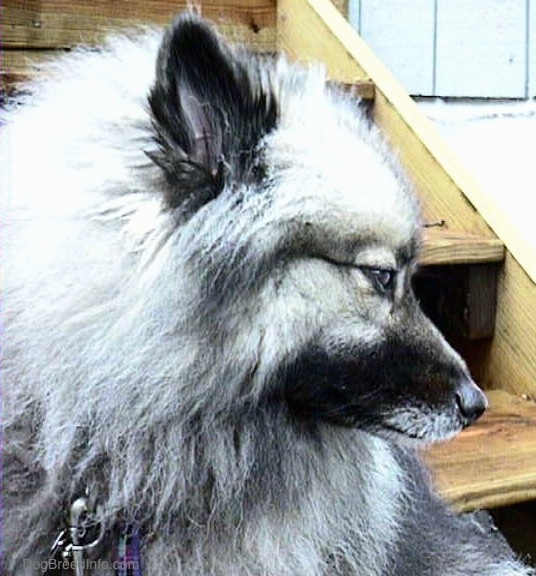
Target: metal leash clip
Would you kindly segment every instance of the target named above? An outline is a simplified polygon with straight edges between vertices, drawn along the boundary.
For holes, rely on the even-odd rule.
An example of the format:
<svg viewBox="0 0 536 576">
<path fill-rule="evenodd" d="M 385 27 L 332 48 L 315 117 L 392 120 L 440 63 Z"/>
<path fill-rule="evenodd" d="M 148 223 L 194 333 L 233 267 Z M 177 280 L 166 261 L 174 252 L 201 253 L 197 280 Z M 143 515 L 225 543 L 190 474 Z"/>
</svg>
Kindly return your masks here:
<svg viewBox="0 0 536 576">
<path fill-rule="evenodd" d="M 103 537 L 104 531 L 102 524 L 98 522 L 94 514 L 89 511 L 87 498 L 83 496 L 75 500 L 71 506 L 69 513 L 68 526 L 59 533 L 51 548 L 51 566 L 68 566 L 75 576 L 88 576 L 87 563 L 87 551 L 97 546 Z"/>
</svg>

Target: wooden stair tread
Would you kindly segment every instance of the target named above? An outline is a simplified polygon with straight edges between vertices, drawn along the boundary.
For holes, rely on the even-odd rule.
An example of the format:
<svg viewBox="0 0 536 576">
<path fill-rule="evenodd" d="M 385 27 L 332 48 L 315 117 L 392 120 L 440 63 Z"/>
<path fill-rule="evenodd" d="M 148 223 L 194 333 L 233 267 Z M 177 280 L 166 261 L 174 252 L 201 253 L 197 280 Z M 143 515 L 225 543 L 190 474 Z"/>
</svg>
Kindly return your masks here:
<svg viewBox="0 0 536 576">
<path fill-rule="evenodd" d="M 460 232 L 455 232 L 438 228 L 426 228 L 423 237 L 423 246 L 420 261 L 421 265 L 473 264 L 499 262 L 503 261 L 505 257 L 505 249 L 503 244 L 498 238 Z"/>
<path fill-rule="evenodd" d="M 374 101 L 375 95 L 375 86 L 371 79 L 356 79 L 355 81 L 351 82 L 330 81 L 329 83 L 348 93 L 352 96 L 368 102 Z"/>
<path fill-rule="evenodd" d="M 516 396 L 504 391 L 489 391 L 490 408 L 482 418 L 451 441 L 433 446 L 424 452 L 425 461 L 430 465 L 436 485 L 441 495 L 462 510 L 489 508 L 516 503 L 536 498 L 536 402 Z"/>
</svg>

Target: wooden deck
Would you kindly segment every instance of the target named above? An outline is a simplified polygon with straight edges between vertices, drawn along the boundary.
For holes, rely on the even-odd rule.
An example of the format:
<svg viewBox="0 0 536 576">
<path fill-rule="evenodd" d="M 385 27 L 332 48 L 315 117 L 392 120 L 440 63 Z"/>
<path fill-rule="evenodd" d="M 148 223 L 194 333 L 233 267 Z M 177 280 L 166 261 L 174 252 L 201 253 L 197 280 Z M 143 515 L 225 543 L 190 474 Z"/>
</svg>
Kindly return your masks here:
<svg viewBox="0 0 536 576">
<path fill-rule="evenodd" d="M 512 504 L 536 498 L 536 401 L 526 398 L 518 397 L 503 391 L 490 391 L 488 395 L 490 402 L 490 408 L 478 422 L 464 431 L 452 441 L 431 447 L 424 455 L 433 471 L 436 484 L 441 494 L 458 508 L 464 510 L 495 507 Z"/>
</svg>

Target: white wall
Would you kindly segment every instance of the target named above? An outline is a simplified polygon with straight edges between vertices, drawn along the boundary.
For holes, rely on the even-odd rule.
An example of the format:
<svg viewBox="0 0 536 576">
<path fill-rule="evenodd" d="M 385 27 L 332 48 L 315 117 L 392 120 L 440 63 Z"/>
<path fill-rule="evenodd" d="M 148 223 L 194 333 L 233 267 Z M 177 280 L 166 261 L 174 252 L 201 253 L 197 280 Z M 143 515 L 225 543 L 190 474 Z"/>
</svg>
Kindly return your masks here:
<svg viewBox="0 0 536 576">
<path fill-rule="evenodd" d="M 529 0 L 529 21 L 528 25 L 529 33 L 529 58 L 528 67 L 529 71 L 528 78 L 528 93 L 532 96 L 536 96 L 536 0 Z"/>
<path fill-rule="evenodd" d="M 365 1 L 361 3 L 361 33 L 375 52 L 384 55 L 383 61 L 391 70 L 395 70 L 413 90 L 422 93 L 431 93 L 433 89 L 434 49 L 434 7 L 430 0 L 390 0 L 386 2 Z"/>
<path fill-rule="evenodd" d="M 536 96 L 536 0 L 350 0 L 349 7 L 350 20 L 363 37 L 398 78 L 410 93 L 417 95 L 472 97 L 521 98 Z"/>
</svg>

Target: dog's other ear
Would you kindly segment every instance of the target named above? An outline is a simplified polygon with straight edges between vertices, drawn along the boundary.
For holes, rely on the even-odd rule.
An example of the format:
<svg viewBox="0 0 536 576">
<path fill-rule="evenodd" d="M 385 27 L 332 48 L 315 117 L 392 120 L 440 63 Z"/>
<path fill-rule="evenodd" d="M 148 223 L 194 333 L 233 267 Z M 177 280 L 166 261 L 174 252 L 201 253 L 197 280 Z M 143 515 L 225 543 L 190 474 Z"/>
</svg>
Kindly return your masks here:
<svg viewBox="0 0 536 576">
<path fill-rule="evenodd" d="M 257 56 L 231 49 L 207 23 L 193 13 L 180 15 L 165 34 L 159 51 L 155 83 L 149 95 L 149 100 L 159 151 L 149 155 L 164 171 L 169 185 L 167 200 L 172 207 L 183 205 L 186 200 L 190 208 L 196 208 L 216 197 L 230 178 L 247 179 L 258 173 L 255 158 L 255 151 L 260 139 L 275 126 L 277 113 L 265 63 Z"/>
</svg>

